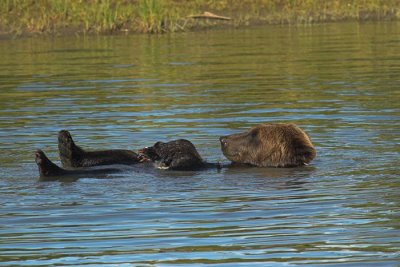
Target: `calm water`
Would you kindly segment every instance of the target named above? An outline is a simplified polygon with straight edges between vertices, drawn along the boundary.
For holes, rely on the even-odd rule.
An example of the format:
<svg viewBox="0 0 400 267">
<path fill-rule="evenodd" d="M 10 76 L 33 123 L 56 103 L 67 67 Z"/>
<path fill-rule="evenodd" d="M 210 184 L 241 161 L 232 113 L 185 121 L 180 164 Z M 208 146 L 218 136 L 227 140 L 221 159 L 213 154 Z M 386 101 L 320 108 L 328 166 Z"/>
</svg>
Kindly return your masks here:
<svg viewBox="0 0 400 267">
<path fill-rule="evenodd" d="M 306 27 L 272 27 L 152 36 L 81 37 L 7 40 L 0 41 L 0 250 L 0 265 L 7 266 L 278 266 L 398 266 L 400 262 L 400 161 L 400 23 L 321 25 Z M 150 172 L 132 171 L 99 179 L 87 177 L 74 182 L 39 182 L 33 153 L 40 147 L 58 164 L 57 133 L 61 128 L 70 130 L 77 143 L 89 149 L 122 148 L 137 149 L 154 143 L 179 138 L 189 138 L 198 148 L 202 156 L 210 162 L 226 161 L 219 149 L 218 136 L 243 131 L 256 123 L 273 122 L 295 122 L 308 132 L 317 148 L 318 156 L 311 166 L 297 169 L 275 169 L 265 168 L 210 170 L 199 172 Z"/>
</svg>

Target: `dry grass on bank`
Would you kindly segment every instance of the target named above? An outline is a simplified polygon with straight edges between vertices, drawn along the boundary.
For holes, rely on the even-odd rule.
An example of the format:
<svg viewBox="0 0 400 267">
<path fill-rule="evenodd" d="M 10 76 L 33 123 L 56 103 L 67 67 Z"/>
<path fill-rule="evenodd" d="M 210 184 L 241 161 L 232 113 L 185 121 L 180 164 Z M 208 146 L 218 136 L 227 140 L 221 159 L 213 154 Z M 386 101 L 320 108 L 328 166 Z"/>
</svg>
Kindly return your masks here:
<svg viewBox="0 0 400 267">
<path fill-rule="evenodd" d="M 175 0 L 40 0 L 1 0 L 0 5 L 0 29 L 3 33 L 20 34 L 31 34 L 44 33 L 53 34 L 76 33 L 106 33 L 129 32 L 157 33 L 190 30 L 197 27 L 208 27 L 218 24 L 233 26 L 260 24 L 291 24 L 349 20 L 373 20 L 396 19 L 400 18 L 400 0 L 218 0 L 195 0 L 189 1 Z M 218 14 L 231 17 L 230 21 L 199 20 L 187 17 L 190 15 L 202 13 L 208 11 Z"/>
</svg>

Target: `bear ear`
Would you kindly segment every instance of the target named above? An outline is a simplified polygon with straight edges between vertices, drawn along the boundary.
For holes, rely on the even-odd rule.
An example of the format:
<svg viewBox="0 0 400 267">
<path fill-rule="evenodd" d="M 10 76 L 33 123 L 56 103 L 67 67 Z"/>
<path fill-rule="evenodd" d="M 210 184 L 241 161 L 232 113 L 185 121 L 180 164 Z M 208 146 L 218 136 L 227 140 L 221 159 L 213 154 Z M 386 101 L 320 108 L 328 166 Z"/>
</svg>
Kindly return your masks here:
<svg viewBox="0 0 400 267">
<path fill-rule="evenodd" d="M 251 129 L 249 133 L 249 136 L 254 140 L 259 140 L 260 130 L 259 128 L 253 128 L 255 129 Z"/>
<path fill-rule="evenodd" d="M 257 146 L 260 145 L 261 141 L 260 134 L 260 129 L 252 129 L 249 133 L 250 140 L 250 144 Z"/>
</svg>

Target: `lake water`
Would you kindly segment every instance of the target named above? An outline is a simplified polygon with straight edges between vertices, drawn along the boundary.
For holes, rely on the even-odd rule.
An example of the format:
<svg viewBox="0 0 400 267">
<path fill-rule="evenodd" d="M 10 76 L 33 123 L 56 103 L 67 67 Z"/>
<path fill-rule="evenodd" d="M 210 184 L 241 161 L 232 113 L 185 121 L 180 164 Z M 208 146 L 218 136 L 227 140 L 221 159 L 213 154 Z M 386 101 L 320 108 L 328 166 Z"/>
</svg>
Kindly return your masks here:
<svg viewBox="0 0 400 267">
<path fill-rule="evenodd" d="M 302 27 L 272 26 L 249 29 L 156 35 L 109 36 L 0 40 L 0 266 L 344 266 L 399 266 L 400 262 L 400 22 L 362 24 L 342 23 Z M 75 182 L 40 182 L 33 152 L 40 147 L 58 165 L 57 132 L 62 129 L 70 130 L 77 144 L 89 149 L 124 148 L 135 150 L 162 141 L 184 138 L 191 140 L 208 162 L 227 162 L 220 150 L 218 136 L 244 131 L 254 125 L 266 122 L 293 122 L 303 128 L 311 137 L 318 151 L 317 157 L 309 167 L 289 169 L 254 168 L 211 170 L 191 172 L 155 171 L 133 171 L 110 175 L 104 179 L 85 177 Z"/>
</svg>

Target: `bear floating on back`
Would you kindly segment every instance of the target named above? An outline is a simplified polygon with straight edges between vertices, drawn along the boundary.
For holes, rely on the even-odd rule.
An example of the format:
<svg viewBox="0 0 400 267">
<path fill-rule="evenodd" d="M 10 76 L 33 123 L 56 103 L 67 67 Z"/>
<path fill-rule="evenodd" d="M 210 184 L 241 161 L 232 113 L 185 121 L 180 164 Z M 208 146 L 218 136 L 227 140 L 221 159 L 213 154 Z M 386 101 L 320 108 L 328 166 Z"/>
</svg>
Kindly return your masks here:
<svg viewBox="0 0 400 267">
<path fill-rule="evenodd" d="M 203 160 L 192 143 L 188 140 L 182 139 L 165 142 L 157 142 L 152 146 L 141 149 L 138 154 L 130 150 L 116 149 L 107 150 L 87 151 L 76 145 L 68 131 L 62 130 L 58 136 L 58 142 L 60 157 L 64 168 L 59 167 L 48 159 L 42 150 L 38 150 L 35 154 L 35 159 L 38 166 L 40 175 L 43 180 L 55 180 L 61 176 L 95 174 L 120 171 L 116 168 L 94 169 L 86 168 L 96 166 L 117 164 L 130 165 L 146 162 L 154 162 L 157 168 L 177 170 L 196 170 L 210 167 L 220 169 L 222 164 L 207 163 Z M 247 132 L 220 137 L 221 147 L 223 154 L 234 163 L 241 163 L 261 167 L 293 167 L 306 165 L 316 157 L 316 151 L 307 134 L 294 124 L 270 123 L 268 124 L 261 124 L 253 127 Z"/>
<path fill-rule="evenodd" d="M 175 140 L 167 142 L 157 142 L 152 146 L 141 149 L 138 154 L 130 150 L 118 149 L 99 150 L 89 151 L 85 150 L 75 144 L 70 133 L 65 130 L 61 130 L 58 135 L 58 143 L 59 153 L 63 168 L 58 166 L 48 159 L 43 150 L 37 150 L 35 154 L 35 160 L 38 167 L 41 180 L 46 181 L 54 181 L 61 177 L 66 176 L 95 175 L 122 171 L 125 168 L 119 168 L 115 166 L 100 169 L 92 167 L 112 165 L 116 164 L 121 165 L 140 165 L 140 163 L 154 163 L 155 167 L 160 169 L 183 170 L 196 170 L 211 165 L 204 162 L 194 146 L 190 141 L 183 139 Z"/>
<path fill-rule="evenodd" d="M 293 167 L 306 165 L 314 159 L 316 155 L 316 151 L 309 137 L 304 131 L 294 124 L 278 123 L 270 123 L 266 124 L 261 124 L 253 127 L 247 132 L 225 136 L 220 138 L 222 153 L 230 160 L 235 163 L 242 163 L 260 167 Z"/>
</svg>

